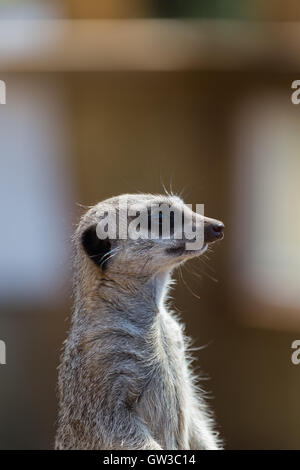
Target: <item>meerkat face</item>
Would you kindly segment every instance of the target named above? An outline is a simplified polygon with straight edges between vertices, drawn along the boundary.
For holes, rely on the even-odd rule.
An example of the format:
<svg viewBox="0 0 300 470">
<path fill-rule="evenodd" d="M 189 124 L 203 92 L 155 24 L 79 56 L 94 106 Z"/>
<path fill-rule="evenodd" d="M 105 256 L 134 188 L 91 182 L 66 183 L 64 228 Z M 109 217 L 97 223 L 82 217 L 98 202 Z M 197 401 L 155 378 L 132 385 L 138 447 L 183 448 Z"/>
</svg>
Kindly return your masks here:
<svg viewBox="0 0 300 470">
<path fill-rule="evenodd" d="M 206 251 L 208 244 L 223 238 L 224 223 L 205 217 L 187 205 L 178 196 L 158 196 L 142 194 L 143 195 L 124 195 L 101 202 L 88 211 L 82 220 L 79 226 L 81 245 L 86 256 L 103 271 L 110 271 L 110 273 L 146 276 L 154 274 L 160 271 L 170 269 L 192 257 L 199 256 Z"/>
</svg>

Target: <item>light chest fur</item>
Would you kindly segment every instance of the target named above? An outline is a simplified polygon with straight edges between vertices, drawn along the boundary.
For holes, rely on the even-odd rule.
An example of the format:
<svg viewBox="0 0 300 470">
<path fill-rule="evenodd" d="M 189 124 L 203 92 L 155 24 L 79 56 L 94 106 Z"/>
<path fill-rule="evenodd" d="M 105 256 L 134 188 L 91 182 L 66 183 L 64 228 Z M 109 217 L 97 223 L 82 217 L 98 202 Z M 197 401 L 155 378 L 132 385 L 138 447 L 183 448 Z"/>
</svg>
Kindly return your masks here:
<svg viewBox="0 0 300 470">
<path fill-rule="evenodd" d="M 189 448 L 188 434 L 189 408 L 186 402 L 187 398 L 187 394 L 182 392 L 182 387 L 185 387 L 188 376 L 185 362 L 183 359 L 185 355 L 185 348 L 184 339 L 181 328 L 173 317 L 163 308 L 160 309 L 155 327 L 155 332 L 156 340 L 151 344 L 155 345 L 154 357 L 156 357 L 156 361 L 152 365 L 151 378 L 145 391 L 141 396 L 137 404 L 138 411 L 145 421 L 149 423 L 151 431 L 163 448 L 170 449 L 185 449 Z"/>
</svg>

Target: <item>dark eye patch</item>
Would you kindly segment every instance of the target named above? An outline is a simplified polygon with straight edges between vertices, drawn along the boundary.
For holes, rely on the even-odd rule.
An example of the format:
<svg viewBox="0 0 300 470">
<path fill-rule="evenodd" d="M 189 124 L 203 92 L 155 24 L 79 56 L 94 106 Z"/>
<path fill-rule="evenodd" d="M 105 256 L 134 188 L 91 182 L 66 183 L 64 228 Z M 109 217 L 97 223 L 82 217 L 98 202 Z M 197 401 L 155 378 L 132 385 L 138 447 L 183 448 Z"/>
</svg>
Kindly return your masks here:
<svg viewBox="0 0 300 470">
<path fill-rule="evenodd" d="M 148 228 L 149 232 L 151 232 L 152 224 L 152 217 L 156 219 L 156 221 L 158 217 L 159 238 L 160 237 L 162 237 L 163 224 L 164 218 L 165 217 L 162 211 L 160 211 L 156 214 L 151 215 L 151 209 L 148 209 Z M 173 209 L 172 211 L 171 209 L 169 222 L 170 226 L 170 233 L 171 237 L 174 234 L 175 216 Z"/>
</svg>

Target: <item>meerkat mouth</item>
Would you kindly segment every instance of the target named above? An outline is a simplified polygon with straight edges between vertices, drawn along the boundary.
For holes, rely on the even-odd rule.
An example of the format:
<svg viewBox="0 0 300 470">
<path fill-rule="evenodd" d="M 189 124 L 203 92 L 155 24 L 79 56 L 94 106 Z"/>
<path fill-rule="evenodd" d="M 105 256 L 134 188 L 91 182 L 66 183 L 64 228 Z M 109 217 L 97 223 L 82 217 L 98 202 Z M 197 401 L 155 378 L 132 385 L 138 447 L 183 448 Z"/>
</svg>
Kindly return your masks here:
<svg viewBox="0 0 300 470">
<path fill-rule="evenodd" d="M 185 249 L 185 245 L 178 245 L 180 246 L 169 248 L 167 248 L 166 251 L 169 254 L 176 256 L 181 256 L 186 251 Z"/>
<path fill-rule="evenodd" d="M 201 249 L 195 250 L 190 250 L 192 249 L 187 250 L 185 247 L 185 245 L 186 244 L 175 247 L 169 248 L 166 251 L 167 253 L 175 256 L 190 255 L 199 256 L 203 254 L 207 249 L 208 248 L 208 244 L 206 242 Z"/>
<path fill-rule="evenodd" d="M 208 243 L 205 243 L 202 247 L 201 249 L 197 250 L 185 250 L 185 253 L 190 255 L 199 256 L 203 254 L 207 249 L 208 247 Z"/>
</svg>

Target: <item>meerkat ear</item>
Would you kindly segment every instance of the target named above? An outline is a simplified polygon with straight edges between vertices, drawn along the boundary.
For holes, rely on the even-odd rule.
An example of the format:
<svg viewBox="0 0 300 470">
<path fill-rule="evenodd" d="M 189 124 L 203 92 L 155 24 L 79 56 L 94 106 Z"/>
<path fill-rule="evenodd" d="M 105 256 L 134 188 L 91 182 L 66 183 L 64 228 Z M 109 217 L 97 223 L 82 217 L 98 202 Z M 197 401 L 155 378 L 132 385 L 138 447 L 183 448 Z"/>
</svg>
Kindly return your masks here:
<svg viewBox="0 0 300 470">
<path fill-rule="evenodd" d="M 102 240 L 98 237 L 96 231 L 97 225 L 95 224 L 86 229 L 83 233 L 81 239 L 82 245 L 85 251 L 92 261 L 99 266 L 104 270 L 106 268 L 108 259 L 106 259 L 108 254 L 111 249 L 111 242 L 107 239 Z"/>
</svg>

